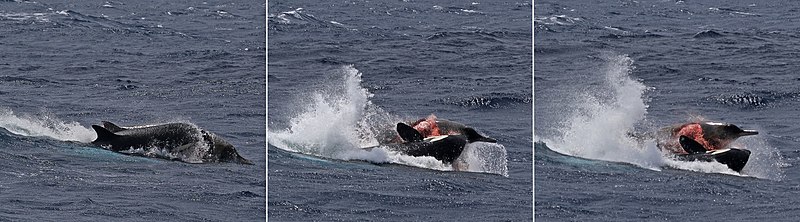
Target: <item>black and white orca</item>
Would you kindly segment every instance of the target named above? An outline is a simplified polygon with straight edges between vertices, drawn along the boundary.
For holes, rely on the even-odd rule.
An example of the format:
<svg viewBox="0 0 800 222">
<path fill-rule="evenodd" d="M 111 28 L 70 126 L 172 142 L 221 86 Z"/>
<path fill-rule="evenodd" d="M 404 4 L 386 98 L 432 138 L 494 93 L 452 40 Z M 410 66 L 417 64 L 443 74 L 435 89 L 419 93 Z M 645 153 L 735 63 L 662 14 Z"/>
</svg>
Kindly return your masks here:
<svg viewBox="0 0 800 222">
<path fill-rule="evenodd" d="M 730 147 L 730 144 L 739 137 L 759 134 L 754 130 L 744 130 L 733 124 L 720 123 L 714 122 L 691 122 L 683 124 L 664 128 L 660 130 L 657 136 L 657 144 L 660 149 L 667 151 L 673 154 L 677 160 L 686 161 L 703 161 L 710 162 L 715 161 L 726 165 L 731 169 L 739 173 L 748 162 L 751 151 L 744 149 Z"/>
<path fill-rule="evenodd" d="M 443 119 L 437 119 L 436 123 L 442 135 L 465 135 L 469 142 L 487 142 L 494 143 L 498 142 L 495 139 L 482 135 L 472 128 L 460 123 Z"/>
<path fill-rule="evenodd" d="M 496 140 L 482 136 L 473 129 L 466 130 L 464 134 L 445 135 L 425 137 L 418 131 L 412 127 L 404 123 L 397 123 L 396 127 L 396 131 L 403 140 L 401 143 L 396 143 L 384 144 L 377 147 L 384 147 L 389 150 L 398 152 L 412 156 L 429 156 L 448 164 L 453 164 L 455 160 L 459 157 L 468 144 L 474 142 L 496 142 Z M 376 147 L 369 147 L 364 149 L 372 149 Z"/>
<path fill-rule="evenodd" d="M 103 121 L 103 126 L 91 125 L 97 134 L 97 139 L 90 143 L 113 151 L 128 154 L 170 159 L 193 163 L 206 162 L 232 162 L 246 164 L 252 164 L 250 161 L 240 156 L 234 147 L 217 135 L 202 129 L 194 125 L 185 123 L 171 123 L 156 125 L 125 127 L 120 127 L 110 122 Z M 166 151 L 167 155 L 153 155 L 137 153 L 124 152 L 137 149 L 149 150 L 154 149 Z"/>
<path fill-rule="evenodd" d="M 686 136 L 680 136 L 680 144 L 687 153 L 685 154 L 676 154 L 676 159 L 683 161 L 701 161 L 710 162 L 715 161 L 724 164 L 734 171 L 739 172 L 744 168 L 748 161 L 751 151 L 746 149 L 728 148 L 713 150 L 707 150 L 698 142 Z"/>
</svg>

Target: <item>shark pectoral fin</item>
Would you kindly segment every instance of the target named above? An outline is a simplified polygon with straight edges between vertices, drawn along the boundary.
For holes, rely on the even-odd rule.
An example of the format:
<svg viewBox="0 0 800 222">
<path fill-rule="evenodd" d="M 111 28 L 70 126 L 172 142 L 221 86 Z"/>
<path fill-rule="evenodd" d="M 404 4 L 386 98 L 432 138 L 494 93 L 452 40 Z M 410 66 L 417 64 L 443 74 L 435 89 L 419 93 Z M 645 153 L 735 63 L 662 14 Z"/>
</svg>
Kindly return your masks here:
<svg viewBox="0 0 800 222">
<path fill-rule="evenodd" d="M 704 153 L 707 151 L 706 150 L 701 144 L 694 140 L 688 137 L 684 136 L 680 136 L 679 141 L 681 146 L 684 150 L 685 151 L 690 154 Z"/>
<path fill-rule="evenodd" d="M 97 138 L 93 143 L 100 141 L 106 141 L 111 140 L 119 136 L 108 130 L 107 129 L 97 125 L 92 125 L 92 128 L 96 131 L 97 137 Z"/>
<path fill-rule="evenodd" d="M 106 121 L 101 121 L 103 125 L 103 129 L 104 128 L 110 131 L 115 133 L 120 131 L 127 130 L 124 128 L 120 127 L 113 123 Z"/>
<path fill-rule="evenodd" d="M 424 137 L 423 136 L 422 134 L 412 127 L 404 123 L 398 123 L 397 126 L 397 131 L 400 136 L 404 141 L 409 142 L 413 142 L 422 141 Z"/>
</svg>

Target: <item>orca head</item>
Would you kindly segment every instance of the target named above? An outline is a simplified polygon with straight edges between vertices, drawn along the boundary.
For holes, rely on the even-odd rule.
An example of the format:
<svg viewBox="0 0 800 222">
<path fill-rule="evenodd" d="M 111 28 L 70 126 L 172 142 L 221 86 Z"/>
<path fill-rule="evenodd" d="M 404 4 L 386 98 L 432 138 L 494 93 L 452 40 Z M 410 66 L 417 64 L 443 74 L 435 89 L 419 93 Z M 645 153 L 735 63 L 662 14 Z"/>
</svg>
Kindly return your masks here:
<svg viewBox="0 0 800 222">
<path fill-rule="evenodd" d="M 726 140 L 734 140 L 743 136 L 756 135 L 759 133 L 754 130 L 743 130 L 737 126 L 733 124 L 713 122 L 704 122 L 700 123 L 704 134 L 707 139 Z"/>
<path fill-rule="evenodd" d="M 229 143 L 218 136 L 212 133 L 203 131 L 203 135 L 204 138 L 209 144 L 213 154 L 217 157 L 220 162 L 232 162 L 236 163 L 252 165 L 253 163 L 239 155 L 234 146 Z"/>
<path fill-rule="evenodd" d="M 757 135 L 758 133 L 757 131 L 753 130 L 744 130 L 733 124 L 726 124 L 723 128 L 727 135 L 731 135 L 734 138 L 743 137 L 741 136 Z"/>
<path fill-rule="evenodd" d="M 473 128 L 467 127 L 463 129 L 463 132 L 466 137 L 467 135 L 467 139 L 470 143 L 473 142 L 486 142 L 495 143 L 498 141 L 492 138 L 486 137 L 480 134 L 475 130 Z"/>
</svg>

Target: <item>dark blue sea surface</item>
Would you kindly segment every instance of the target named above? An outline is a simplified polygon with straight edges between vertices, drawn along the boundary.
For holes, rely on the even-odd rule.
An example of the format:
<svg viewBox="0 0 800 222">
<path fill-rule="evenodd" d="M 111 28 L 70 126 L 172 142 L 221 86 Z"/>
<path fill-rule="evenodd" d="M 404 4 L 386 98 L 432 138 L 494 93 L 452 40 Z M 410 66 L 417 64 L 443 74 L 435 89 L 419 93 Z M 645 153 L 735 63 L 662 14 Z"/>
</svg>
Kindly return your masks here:
<svg viewBox="0 0 800 222">
<path fill-rule="evenodd" d="M 263 221 L 265 217 L 265 88 L 265 3 L 250 1 L 1 1 L 0 7 L 0 144 L 0 221 Z M 119 154 L 86 144 L 96 136 L 89 126 L 105 120 L 125 126 L 177 122 L 188 122 L 215 133 L 234 145 L 240 154 L 256 164 L 215 163 L 195 164 Z"/>
<path fill-rule="evenodd" d="M 532 221 L 532 104 L 531 72 L 532 36 L 531 3 L 527 1 L 446 2 L 436 1 L 342 1 L 321 3 L 317 1 L 269 1 L 267 17 L 268 31 L 268 219 L 283 221 Z M 366 151 L 359 148 L 377 145 L 376 139 L 385 131 L 393 132 L 395 122 L 423 118 L 432 115 L 470 125 L 482 133 L 498 140 L 498 144 L 472 143 L 460 158 L 469 163 L 469 170 L 460 171 L 431 157 L 414 157 L 378 149 Z"/>
<path fill-rule="evenodd" d="M 546 221 L 577 221 L 590 220 L 613 221 L 796 221 L 799 215 L 800 175 L 797 166 L 800 159 L 800 109 L 800 79 L 797 55 L 800 39 L 797 24 L 799 3 L 792 1 L 755 2 L 751 1 L 537 1 L 534 6 L 535 58 L 535 218 Z M 663 157 L 652 143 L 638 144 L 631 142 L 626 133 L 646 131 L 692 120 L 710 120 L 737 124 L 743 128 L 759 130 L 759 135 L 740 138 L 733 145 L 753 151 L 750 160 L 740 174 L 715 163 L 677 162 Z"/>
</svg>

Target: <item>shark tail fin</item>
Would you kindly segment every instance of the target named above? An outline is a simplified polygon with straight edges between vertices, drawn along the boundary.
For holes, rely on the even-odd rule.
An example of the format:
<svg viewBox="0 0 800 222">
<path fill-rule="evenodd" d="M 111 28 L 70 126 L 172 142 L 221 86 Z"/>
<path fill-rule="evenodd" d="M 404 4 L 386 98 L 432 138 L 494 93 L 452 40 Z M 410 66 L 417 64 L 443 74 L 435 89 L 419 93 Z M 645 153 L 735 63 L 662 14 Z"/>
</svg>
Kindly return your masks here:
<svg viewBox="0 0 800 222">
<path fill-rule="evenodd" d="M 400 136 L 404 141 L 409 142 L 414 142 L 421 141 L 424 139 L 421 133 L 420 134 L 417 130 L 410 126 L 404 123 L 398 123 L 397 126 L 397 131 Z"/>
<path fill-rule="evenodd" d="M 707 151 L 706 150 L 701 144 L 694 140 L 688 137 L 684 136 L 680 136 L 680 137 L 679 141 L 681 146 L 684 150 L 685 151 L 690 154 L 704 153 Z"/>
<path fill-rule="evenodd" d="M 111 132 L 117 132 L 121 131 L 126 130 L 126 129 L 115 124 L 107 121 L 102 121 L 103 128 L 104 128 Z"/>
<path fill-rule="evenodd" d="M 115 134 L 107 129 L 97 125 L 92 125 L 92 127 L 95 131 L 97 135 L 97 139 L 92 143 L 95 143 L 103 141 L 107 141 L 117 137 L 119 137 L 119 135 Z"/>
</svg>

